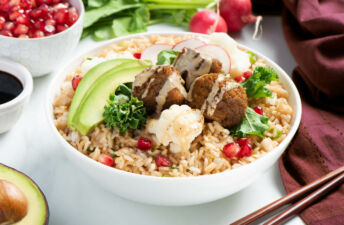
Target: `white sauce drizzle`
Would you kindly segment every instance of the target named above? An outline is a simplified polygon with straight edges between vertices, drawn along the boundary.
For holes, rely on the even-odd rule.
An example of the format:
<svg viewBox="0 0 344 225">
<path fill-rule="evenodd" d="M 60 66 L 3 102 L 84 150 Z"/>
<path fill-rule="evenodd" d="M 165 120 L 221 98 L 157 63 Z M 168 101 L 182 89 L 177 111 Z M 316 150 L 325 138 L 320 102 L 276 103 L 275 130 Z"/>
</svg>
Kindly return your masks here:
<svg viewBox="0 0 344 225">
<path fill-rule="evenodd" d="M 212 88 L 212 89 L 207 98 L 202 105 L 201 110 L 202 113 L 206 112 L 206 115 L 211 116 L 213 115 L 216 109 L 218 104 L 223 98 L 224 93 L 230 90 L 239 86 L 239 84 L 231 81 L 225 81 L 226 83 L 224 87 L 220 89 L 219 84 L 221 82 L 225 79 L 225 76 L 223 74 L 219 74 L 217 79 L 215 83 Z M 218 94 L 219 90 L 221 92 Z"/>
<path fill-rule="evenodd" d="M 156 97 L 157 107 L 156 112 L 158 112 L 159 113 L 164 105 L 169 92 L 175 88 L 177 88 L 179 91 L 183 96 L 185 99 L 187 96 L 187 94 L 185 89 L 183 85 L 184 85 L 184 80 L 178 74 L 175 70 L 166 80 L 163 86 L 160 90 L 158 96 Z M 147 87 L 146 91 L 148 89 Z"/>
<path fill-rule="evenodd" d="M 151 67 L 153 68 L 148 68 L 142 71 L 142 72 L 135 76 L 135 81 L 134 79 L 133 87 L 141 86 L 149 79 L 151 75 L 155 73 L 157 69 L 157 67 Z"/>
<path fill-rule="evenodd" d="M 147 95 L 150 89 L 151 84 L 154 82 L 155 78 L 152 78 L 149 82 L 149 83 L 144 92 L 145 93 L 143 93 L 141 98 L 144 99 Z"/>
</svg>

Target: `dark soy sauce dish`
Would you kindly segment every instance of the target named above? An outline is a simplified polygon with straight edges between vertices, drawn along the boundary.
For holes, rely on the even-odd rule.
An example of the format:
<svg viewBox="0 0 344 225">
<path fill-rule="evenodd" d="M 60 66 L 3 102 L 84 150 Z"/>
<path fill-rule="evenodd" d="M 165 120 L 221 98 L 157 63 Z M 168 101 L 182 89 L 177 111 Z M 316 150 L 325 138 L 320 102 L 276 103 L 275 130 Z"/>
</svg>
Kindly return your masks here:
<svg viewBox="0 0 344 225">
<path fill-rule="evenodd" d="M 0 104 L 3 104 L 12 100 L 18 96 L 23 90 L 23 86 L 22 84 L 15 76 L 3 71 L 0 71 Z"/>
</svg>

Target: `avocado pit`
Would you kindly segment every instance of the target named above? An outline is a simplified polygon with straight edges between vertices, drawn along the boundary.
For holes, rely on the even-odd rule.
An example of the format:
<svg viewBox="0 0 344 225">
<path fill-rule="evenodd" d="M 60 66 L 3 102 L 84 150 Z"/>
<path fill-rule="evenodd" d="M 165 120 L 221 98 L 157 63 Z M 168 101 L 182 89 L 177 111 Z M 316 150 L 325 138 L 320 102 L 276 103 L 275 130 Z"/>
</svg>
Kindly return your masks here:
<svg viewBox="0 0 344 225">
<path fill-rule="evenodd" d="M 26 197 L 24 194 L 17 186 L 10 182 L 5 180 L 0 179 L 0 224 L 11 224 L 19 221 L 26 216 L 28 209 L 28 202 Z"/>
</svg>

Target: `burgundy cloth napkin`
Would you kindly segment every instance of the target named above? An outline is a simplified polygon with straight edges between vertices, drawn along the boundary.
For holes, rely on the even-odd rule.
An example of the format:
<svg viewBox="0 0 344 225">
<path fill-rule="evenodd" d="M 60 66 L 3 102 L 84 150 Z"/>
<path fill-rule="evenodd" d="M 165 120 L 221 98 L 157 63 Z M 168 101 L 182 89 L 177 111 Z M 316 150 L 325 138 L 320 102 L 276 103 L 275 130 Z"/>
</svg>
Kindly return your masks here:
<svg viewBox="0 0 344 225">
<path fill-rule="evenodd" d="M 344 34 L 344 0 L 283 0 L 285 8 L 283 14 L 283 28 L 286 41 L 298 65 L 293 72 L 293 79 L 302 97 L 302 118 L 300 127 L 293 141 L 280 160 L 280 170 L 284 185 L 288 193 L 314 180 L 339 167 L 344 165 Z M 308 225 L 339 225 L 344 224 L 344 184 L 327 196 L 302 212 L 300 216 Z"/>
</svg>

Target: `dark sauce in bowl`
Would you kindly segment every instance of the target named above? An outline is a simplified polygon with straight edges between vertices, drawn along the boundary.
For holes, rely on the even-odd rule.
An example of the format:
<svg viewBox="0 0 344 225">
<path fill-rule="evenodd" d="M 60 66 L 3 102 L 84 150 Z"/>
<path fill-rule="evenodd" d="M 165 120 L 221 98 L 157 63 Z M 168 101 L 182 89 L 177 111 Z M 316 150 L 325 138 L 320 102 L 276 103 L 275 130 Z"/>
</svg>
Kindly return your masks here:
<svg viewBox="0 0 344 225">
<path fill-rule="evenodd" d="M 0 71 L 0 104 L 2 104 L 10 101 L 18 96 L 23 90 L 23 86 L 21 82 L 14 76 L 6 72 Z"/>
</svg>

